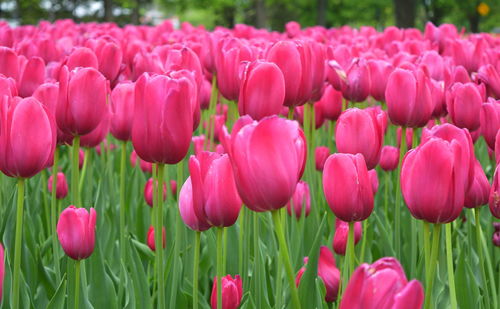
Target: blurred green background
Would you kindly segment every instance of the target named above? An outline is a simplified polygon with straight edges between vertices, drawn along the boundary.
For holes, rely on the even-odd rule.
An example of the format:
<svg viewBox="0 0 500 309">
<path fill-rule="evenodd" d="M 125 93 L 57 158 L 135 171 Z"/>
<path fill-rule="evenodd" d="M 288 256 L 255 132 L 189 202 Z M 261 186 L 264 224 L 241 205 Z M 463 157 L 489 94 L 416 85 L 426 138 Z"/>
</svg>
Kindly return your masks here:
<svg viewBox="0 0 500 309">
<path fill-rule="evenodd" d="M 428 19 L 436 24 L 452 23 L 471 32 L 500 32 L 500 0 L 494 0 L 237 0 L 233 1 L 227 0 L 0 0 L 0 18 L 14 25 L 21 24 L 35 24 L 42 20 L 52 20 L 64 18 L 72 18 L 78 21 L 112 21 L 122 25 L 129 23 L 155 24 L 166 18 L 174 18 L 179 21 L 188 21 L 195 25 L 204 24 L 209 30 L 217 25 L 231 27 L 235 24 L 242 23 L 275 30 L 282 30 L 286 22 L 293 20 L 300 22 L 304 26 L 320 25 L 331 27 L 346 25 L 356 26 L 371 25 L 379 29 L 392 25 L 423 28 Z"/>
</svg>

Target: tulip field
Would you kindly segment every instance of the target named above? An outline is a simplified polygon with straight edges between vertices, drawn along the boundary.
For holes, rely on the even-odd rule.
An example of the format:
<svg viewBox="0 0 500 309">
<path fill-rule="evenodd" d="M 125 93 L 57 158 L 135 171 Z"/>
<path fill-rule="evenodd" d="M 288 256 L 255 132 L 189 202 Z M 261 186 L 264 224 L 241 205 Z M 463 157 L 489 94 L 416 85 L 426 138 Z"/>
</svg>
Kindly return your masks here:
<svg viewBox="0 0 500 309">
<path fill-rule="evenodd" d="M 301 309 L 326 308 L 357 309 L 500 308 L 500 144 L 500 35 L 461 33 L 453 24 L 426 25 L 424 30 L 368 27 L 304 28 L 294 21 L 287 24 L 283 33 L 240 24 L 231 29 L 218 27 L 210 31 L 184 22 L 177 30 L 169 20 L 155 27 L 59 21 L 14 27 L 0 21 L 0 308 L 124 308 Z"/>
</svg>

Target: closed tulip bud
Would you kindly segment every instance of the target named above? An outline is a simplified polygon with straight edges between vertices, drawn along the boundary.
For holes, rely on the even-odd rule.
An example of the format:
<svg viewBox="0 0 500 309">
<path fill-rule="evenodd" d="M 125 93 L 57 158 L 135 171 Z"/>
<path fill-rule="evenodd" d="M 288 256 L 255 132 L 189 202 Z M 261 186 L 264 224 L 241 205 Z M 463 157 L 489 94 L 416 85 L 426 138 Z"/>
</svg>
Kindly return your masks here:
<svg viewBox="0 0 500 309">
<path fill-rule="evenodd" d="M 19 72 L 19 62 L 18 57 L 14 50 L 0 45 L 0 73 L 6 77 L 10 77 L 17 81 Z"/>
<path fill-rule="evenodd" d="M 432 100 L 434 105 L 434 109 L 432 115 L 433 118 L 439 118 L 445 116 L 448 112 L 446 106 L 445 94 L 444 87 L 444 82 L 442 81 L 438 82 L 434 80 L 431 80 L 430 85 L 429 83 L 431 94 Z"/>
<path fill-rule="evenodd" d="M 493 222 L 493 225 L 494 231 L 499 232 L 500 232 L 500 222 Z"/>
<path fill-rule="evenodd" d="M 4 249 L 1 243 L 0 245 L 0 301 L 1 301 L 3 294 L 3 284 L 5 271 L 4 258 Z"/>
<path fill-rule="evenodd" d="M 499 219 L 500 219 L 500 187 L 499 176 L 500 178 L 499 168 L 497 167 L 495 171 L 493 179 L 493 183 L 490 190 L 489 199 L 489 206 L 491 214 L 495 217 Z"/>
<path fill-rule="evenodd" d="M 144 160 L 153 163 L 175 164 L 182 160 L 188 152 L 193 130 L 193 113 L 189 95 L 191 84 L 188 78 L 182 77 L 177 79 L 162 75 L 150 76 L 144 73 L 135 85 L 135 104 L 134 119 L 132 131 L 132 140 L 135 151 Z"/>
<path fill-rule="evenodd" d="M 101 121 L 96 128 L 89 133 L 81 136 L 80 143 L 81 147 L 91 148 L 98 147 L 96 150 L 100 156 L 100 149 L 99 144 L 104 141 L 109 131 L 110 125 L 110 118 L 111 118 L 108 105 L 106 107 L 106 111 L 102 117 Z M 111 149 L 112 145 L 108 148 Z"/>
<path fill-rule="evenodd" d="M 231 136 L 222 133 L 222 142 L 231 160 L 239 194 L 245 205 L 251 209 L 258 212 L 275 210 L 284 207 L 290 199 L 295 191 L 297 183 L 303 174 L 307 152 L 305 137 L 297 122 L 288 120 L 274 116 L 263 118 L 260 122 L 253 121 L 248 117 L 242 117 L 234 124 Z"/>
<path fill-rule="evenodd" d="M 68 192 L 68 184 L 64 173 L 60 172 L 57 173 L 56 186 L 56 198 L 59 199 L 63 199 L 67 196 Z M 52 193 L 53 176 L 51 175 L 48 180 L 48 191 Z"/>
<path fill-rule="evenodd" d="M 205 79 L 204 79 L 202 83 L 202 87 L 200 91 L 200 108 L 204 110 L 208 109 L 209 108 L 210 98 L 211 100 L 212 87 L 211 82 Z"/>
<path fill-rule="evenodd" d="M 346 76 L 346 80 L 342 87 L 341 91 L 343 95 L 348 101 L 353 102 L 364 102 L 370 93 L 371 87 L 371 82 L 370 71 L 366 62 L 364 58 L 357 58 L 352 61 L 350 65 L 345 72 Z"/>
<path fill-rule="evenodd" d="M 379 164 L 381 168 L 385 171 L 391 171 L 396 169 L 399 163 L 399 149 L 396 147 L 387 145 L 383 147 L 381 151 L 381 155 Z"/>
<path fill-rule="evenodd" d="M 144 198 L 147 204 L 151 207 L 153 207 L 153 193 L 154 189 L 153 184 L 153 178 L 149 178 L 144 187 Z M 163 201 L 165 201 L 167 196 L 167 188 L 165 183 L 163 183 Z"/>
<path fill-rule="evenodd" d="M 489 148 L 496 150 L 495 145 L 495 139 L 500 127 L 500 100 L 495 100 L 490 98 L 488 101 L 482 104 L 480 114 L 480 121 L 481 125 L 480 129 L 481 133 Z"/>
<path fill-rule="evenodd" d="M 465 84 L 455 83 L 447 94 L 447 110 L 454 124 L 461 128 L 466 128 L 470 131 L 473 131 L 480 127 L 480 109 L 483 101 L 480 92 L 475 84 L 469 83 Z"/>
<path fill-rule="evenodd" d="M 113 90 L 111 94 L 111 121 L 110 132 L 115 138 L 123 141 L 127 141 L 131 139 L 133 119 L 134 115 L 134 89 L 135 85 L 132 83 L 119 83 Z"/>
<path fill-rule="evenodd" d="M 408 282 L 403 269 L 400 264 L 395 258 L 389 257 L 385 257 L 370 265 L 365 263 L 358 267 L 352 275 L 348 283 L 340 303 L 340 309 L 416 309 L 422 308 L 424 297 L 423 287 L 419 281 L 415 280 Z"/>
<path fill-rule="evenodd" d="M 324 118 L 332 121 L 336 121 L 340 115 L 342 111 L 342 93 L 334 89 L 331 85 L 327 85 L 322 96 L 320 100 L 315 103 L 314 106 L 321 106 L 323 113 Z"/>
<path fill-rule="evenodd" d="M 372 190 L 374 195 L 377 193 L 379 185 L 379 182 L 376 170 L 374 169 L 370 170 L 369 169 L 368 173 L 372 187 Z"/>
<path fill-rule="evenodd" d="M 479 161 L 476 158 L 474 169 L 474 177 L 471 185 L 465 195 L 465 202 L 464 206 L 468 208 L 473 208 L 481 206 L 487 204 L 488 202 L 490 190 L 490 186 L 489 182 L 481 165 Z"/>
<path fill-rule="evenodd" d="M 266 62 L 258 60 L 245 65 L 241 80 L 240 92 L 238 102 L 238 110 L 240 115 L 249 115 L 254 119 L 259 120 L 266 116 L 275 115 L 279 114 L 285 97 L 285 83 L 283 74 L 278 66 L 271 62 Z"/>
<path fill-rule="evenodd" d="M 324 163 L 325 165 L 326 160 L 330 154 L 330 151 L 328 147 L 324 146 L 320 146 L 315 149 L 315 164 L 316 170 L 322 172 L 324 168 Z"/>
<path fill-rule="evenodd" d="M 337 148 L 340 153 L 349 153 L 354 154 L 359 153 L 363 155 L 367 165 L 368 169 L 372 169 L 379 163 L 381 149 L 383 144 L 384 131 L 381 113 L 377 116 L 367 111 L 356 108 L 352 108 L 345 111 L 339 118 L 337 123 L 335 135 Z"/>
<path fill-rule="evenodd" d="M 46 167 L 51 162 L 56 144 L 56 128 L 53 116 L 39 101 L 32 97 L 21 99 L 18 98 L 10 99 L 6 96 L 0 99 L 0 147 L 2 150 L 0 153 L 0 170 L 6 175 L 10 177 L 17 177 L 28 178 L 33 176 Z"/>
<path fill-rule="evenodd" d="M 72 205 L 62 211 L 57 224 L 57 233 L 59 241 L 66 255 L 75 260 L 87 259 L 92 253 L 94 249 L 95 241 L 96 213 L 94 208 L 90 208 L 90 212 L 83 208 L 77 208 Z"/>
<path fill-rule="evenodd" d="M 336 217 L 335 224 L 335 232 L 332 244 L 332 246 L 336 254 L 341 255 L 345 255 L 346 250 L 347 246 L 349 229 L 349 224 L 337 218 Z M 354 244 L 356 245 L 360 240 L 362 236 L 362 226 L 361 222 L 354 222 Z"/>
<path fill-rule="evenodd" d="M 98 61 L 98 69 L 110 82 L 114 82 L 118 76 L 122 62 L 123 58 L 123 53 L 121 48 L 118 43 L 111 40 L 100 39 L 95 42 L 94 50 Z"/>
<path fill-rule="evenodd" d="M 298 181 L 296 189 L 291 199 L 287 204 L 287 211 L 289 215 L 297 218 L 297 219 L 301 217 L 303 211 L 306 217 L 309 215 L 311 206 L 310 193 L 309 185 L 304 181 Z M 293 210 L 294 214 L 291 214 Z"/>
<path fill-rule="evenodd" d="M 340 153 L 332 155 L 327 159 L 323 173 L 323 189 L 328 204 L 335 215 L 342 220 L 348 222 L 365 220 L 372 212 L 374 205 L 374 197 L 371 183 L 365 161 L 361 154 L 349 154 Z"/>
<path fill-rule="evenodd" d="M 223 277 L 221 281 L 222 293 L 221 291 L 222 299 L 222 309 L 235 309 L 239 308 L 243 294 L 242 286 L 242 282 L 240 276 L 236 275 L 233 280 L 232 275 L 228 275 Z M 217 277 L 215 277 L 213 283 L 211 298 L 211 309 L 217 309 Z"/>
<path fill-rule="evenodd" d="M 477 74 L 478 79 L 486 85 L 489 95 L 498 99 L 500 99 L 500 74 L 499 70 L 495 68 L 492 64 L 487 64 L 480 67 Z"/>
<path fill-rule="evenodd" d="M 493 245 L 498 246 L 496 247 L 500 247 L 500 232 L 498 231 L 497 231 L 493 233 L 492 240 Z"/>
<path fill-rule="evenodd" d="M 389 76 L 385 92 L 385 96 L 388 108 L 388 114 L 391 122 L 399 126 L 414 127 L 422 127 L 426 125 L 432 114 L 434 107 L 429 86 L 429 82 L 423 71 L 419 69 L 415 72 L 403 69 L 396 68 Z"/>
<path fill-rule="evenodd" d="M 79 67 L 84 68 L 91 68 L 98 69 L 98 60 L 94 52 L 90 48 L 84 47 L 79 47 L 74 49 L 72 53 L 69 56 L 66 63 L 67 66 L 70 71 L 74 69 Z"/>
<path fill-rule="evenodd" d="M 153 251 L 155 251 L 156 247 L 155 246 L 155 236 L 154 227 L 152 226 L 150 226 L 147 233 L 147 244 L 149 248 Z M 162 245 L 164 249 L 166 246 L 166 232 L 165 227 L 162 227 Z"/>
<path fill-rule="evenodd" d="M 106 80 L 103 75 L 93 68 L 79 68 L 73 71 L 69 72 L 67 68 L 62 67 L 59 77 L 59 91 L 58 102 L 56 108 L 56 116 L 57 124 L 63 133 L 74 135 L 82 135 L 87 134 L 94 130 L 99 124 L 107 111 L 107 107 L 106 103 L 107 97 L 107 89 Z"/>
<path fill-rule="evenodd" d="M 27 97 L 32 95 L 35 90 L 44 82 L 45 76 L 45 65 L 44 60 L 38 57 L 34 57 L 29 59 L 23 69 L 20 73 L 20 77 L 18 85 L 19 96 L 23 97 Z"/>
<path fill-rule="evenodd" d="M 385 91 L 387 84 L 388 78 L 390 74 L 394 69 L 391 63 L 383 60 L 369 60 L 367 63 L 370 74 L 370 89 L 369 93 L 375 100 L 380 101 L 385 101 Z"/>
</svg>

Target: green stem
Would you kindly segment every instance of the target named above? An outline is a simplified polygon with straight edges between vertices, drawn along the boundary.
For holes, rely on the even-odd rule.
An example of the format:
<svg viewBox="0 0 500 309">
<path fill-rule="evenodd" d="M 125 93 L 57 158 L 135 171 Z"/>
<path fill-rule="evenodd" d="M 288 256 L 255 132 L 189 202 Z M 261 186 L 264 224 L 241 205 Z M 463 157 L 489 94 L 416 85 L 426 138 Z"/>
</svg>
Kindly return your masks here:
<svg viewBox="0 0 500 309">
<path fill-rule="evenodd" d="M 223 248 L 223 244 L 222 237 L 223 239 L 224 228 L 222 227 L 218 227 L 217 230 L 217 261 L 216 265 L 217 279 L 217 309 L 222 309 L 222 288 L 221 283 L 223 275 L 223 269 L 222 271 L 223 263 L 223 259 L 222 254 Z"/>
<path fill-rule="evenodd" d="M 254 291 L 256 291 L 256 302 L 258 305 L 262 304 L 261 298 L 263 297 L 262 292 L 260 288 L 260 283 L 262 279 L 260 275 L 259 268 L 260 267 L 259 263 L 261 263 L 260 258 L 260 252 L 259 239 L 260 235 L 259 224 L 259 213 L 253 211 L 253 235 L 249 238 L 253 238 L 253 247 L 254 269 L 252 275 L 252 282 L 254 285 Z M 253 278 L 253 274 L 255 274 L 255 278 Z"/>
<path fill-rule="evenodd" d="M 169 308 L 176 308 L 176 299 L 178 290 L 177 288 L 179 280 L 179 262 L 181 239 L 182 225 L 179 212 L 175 210 L 175 240 L 173 249 L 174 251 L 172 285 Z M 183 171 L 182 162 L 177 164 L 177 183 L 182 185 L 182 175 Z M 179 191 L 181 187 L 179 184 L 177 187 L 178 190 L 177 195 L 178 199 L 181 196 Z"/>
<path fill-rule="evenodd" d="M 426 279 L 427 283 L 426 285 L 425 298 L 425 304 L 424 308 L 431 308 L 432 298 L 432 292 L 435 274 L 438 262 L 439 243 L 441 228 L 441 224 L 435 224 L 433 230 L 433 237 L 431 253 L 429 260 L 430 266 L 429 271 L 429 275 Z"/>
<path fill-rule="evenodd" d="M 290 106 L 292 107 L 289 107 L 288 112 L 288 118 L 289 120 L 293 120 L 294 116 L 294 106 Z"/>
<path fill-rule="evenodd" d="M 397 170 L 396 179 L 396 184 L 397 184 L 396 188 L 395 217 L 395 240 L 396 254 L 398 259 L 401 259 L 401 246 L 400 242 L 401 232 L 401 186 L 399 179 L 401 172 L 401 167 L 406 148 L 406 127 L 402 127 L 401 134 L 401 138 L 400 155 L 399 162 Z"/>
<path fill-rule="evenodd" d="M 386 220 L 390 219 L 388 217 L 388 213 L 389 195 L 389 186 L 391 173 L 390 171 L 386 171 L 384 174 L 385 183 L 384 190 L 384 211 L 386 219 Z"/>
<path fill-rule="evenodd" d="M 479 256 L 479 262 L 483 284 L 482 288 L 484 289 L 486 295 L 485 299 L 487 303 L 486 302 L 488 309 L 490 306 L 490 301 L 489 303 L 490 297 L 489 292 L 487 284 L 487 280 L 485 268 L 484 263 L 484 255 L 481 244 L 481 236 L 482 230 L 480 222 L 480 208 L 474 208 L 475 221 L 476 231 L 476 238 L 477 252 Z M 495 293 L 495 291 L 493 288 L 493 293 Z"/>
<path fill-rule="evenodd" d="M 46 234 L 47 236 L 51 235 L 51 222 L 49 205 L 47 202 L 46 193 L 47 195 L 47 190 L 46 190 L 48 182 L 47 171 L 47 169 L 41 170 L 41 174 L 42 190 L 40 190 L 41 197 L 40 197 L 43 204 L 43 206 L 45 217 L 45 222 Z"/>
<path fill-rule="evenodd" d="M 238 236 L 239 238 L 238 245 L 239 273 L 242 278 L 246 278 L 243 275 L 243 268 L 244 270 L 243 262 L 244 232 L 245 211 L 245 207 L 242 207 L 238 220 L 239 220 L 239 232 Z"/>
<path fill-rule="evenodd" d="M 89 156 L 92 149 L 90 148 L 84 148 L 84 160 L 81 172 L 79 178 L 79 192 L 82 192 L 83 184 L 85 183 L 85 179 L 87 172 L 88 165 L 90 164 Z"/>
<path fill-rule="evenodd" d="M 80 260 L 79 260 L 75 262 L 75 289 L 74 294 L 75 292 L 74 298 L 75 300 L 74 305 L 75 307 L 73 308 L 78 309 L 79 307 L 79 301 L 80 283 Z"/>
<path fill-rule="evenodd" d="M 348 277 L 350 277 L 354 270 L 354 261 L 355 257 L 354 244 L 354 222 L 349 222 L 348 240 L 347 247 L 348 254 L 349 260 L 349 268 Z"/>
<path fill-rule="evenodd" d="M 164 168 L 164 164 L 158 163 L 157 166 L 157 173 L 156 190 L 155 194 L 157 194 L 157 205 L 153 205 L 156 209 L 156 226 L 154 227 L 155 239 L 155 247 L 157 262 L 157 267 L 158 301 L 158 308 L 165 308 L 164 284 L 163 269 L 163 243 L 162 245 L 163 237 L 162 229 L 163 225 L 163 213 L 162 209 L 163 203 L 163 188 Z"/>
<path fill-rule="evenodd" d="M 193 268 L 193 309 L 198 309 L 198 302 L 199 304 L 198 295 L 198 278 L 199 266 L 200 246 L 200 242 L 201 232 L 197 231 L 195 233 L 194 258 Z"/>
<path fill-rule="evenodd" d="M 79 156 L 80 138 L 79 136 L 75 136 L 73 140 L 72 153 L 72 161 L 71 188 L 72 200 L 71 198 L 72 204 L 76 207 L 81 206 L 79 203 Z"/>
<path fill-rule="evenodd" d="M 224 229 L 223 240 L 223 269 L 222 267 L 223 273 L 226 273 L 226 269 L 227 255 L 227 229 Z"/>
<path fill-rule="evenodd" d="M 447 223 L 449 224 L 445 224 L 446 249 L 447 261 L 447 266 L 449 286 L 450 296 L 451 307 L 452 309 L 456 309 L 457 308 L 457 304 L 455 286 L 454 272 L 453 263 L 452 251 L 451 234 L 451 223 Z"/>
<path fill-rule="evenodd" d="M 121 145 L 120 175 L 120 210 L 119 214 L 120 222 L 120 260 L 125 266 L 125 250 L 126 246 L 125 237 L 126 233 L 125 218 L 125 176 L 126 154 L 126 141 L 123 141 Z M 124 292 L 123 284 L 119 284 L 118 299 L 120 303 Z M 125 277 L 123 267 L 120 267 L 120 281 L 124 283 Z"/>
<path fill-rule="evenodd" d="M 279 211 L 275 210 L 276 211 L 272 211 L 272 216 L 276 235 L 278 239 L 279 245 L 279 252 L 281 256 L 282 262 L 284 264 L 290 287 L 292 297 L 293 307 L 301 309 L 301 306 L 297 288 L 295 284 L 294 274 L 290 260 L 288 248 L 283 231 L 283 228 L 281 223 Z"/>
<path fill-rule="evenodd" d="M 56 147 L 54 153 L 54 159 L 52 169 L 52 181 L 51 204 L 51 225 L 53 257 L 55 271 L 57 284 L 58 284 L 61 278 L 60 271 L 59 260 L 58 247 L 58 243 L 56 230 L 57 222 L 57 200 L 56 196 L 57 186 L 58 162 L 58 153 L 60 148 Z"/>
<path fill-rule="evenodd" d="M 423 225 L 424 237 L 423 235 L 424 243 L 424 256 L 426 280 L 429 277 L 429 273 L 428 275 L 430 265 L 429 262 L 431 252 L 431 248 L 430 244 L 431 236 L 429 223 L 425 221 L 423 221 Z"/>
<path fill-rule="evenodd" d="M 19 177 L 17 187 L 18 185 L 17 210 L 16 222 L 15 247 L 14 263 L 13 286 L 13 296 L 12 303 L 14 309 L 19 309 L 19 288 L 21 273 L 21 246 L 23 234 L 23 214 L 24 196 L 25 180 Z"/>
</svg>

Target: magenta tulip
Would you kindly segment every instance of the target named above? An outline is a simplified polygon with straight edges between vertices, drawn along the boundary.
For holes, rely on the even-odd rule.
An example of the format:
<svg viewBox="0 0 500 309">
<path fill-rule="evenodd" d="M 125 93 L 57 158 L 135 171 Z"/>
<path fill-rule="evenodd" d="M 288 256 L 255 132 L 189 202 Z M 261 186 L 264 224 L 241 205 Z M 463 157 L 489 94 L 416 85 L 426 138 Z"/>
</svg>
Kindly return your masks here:
<svg viewBox="0 0 500 309">
<path fill-rule="evenodd" d="M 74 49 L 72 53 L 69 56 L 66 63 L 67 66 L 70 71 L 77 68 L 91 68 L 98 69 L 98 60 L 94 52 L 89 48 L 83 47 L 79 47 Z"/>
<path fill-rule="evenodd" d="M 96 215 L 94 208 L 90 208 L 90 212 L 83 208 L 77 208 L 72 205 L 62 211 L 57 224 L 57 233 L 59 241 L 66 255 L 75 260 L 87 259 L 92 253 L 94 249 L 95 241 Z"/>
<path fill-rule="evenodd" d="M 131 139 L 133 119 L 134 115 L 134 83 L 119 83 L 113 90 L 111 94 L 111 122 L 110 131 L 113 136 L 119 140 L 126 141 Z"/>
<path fill-rule="evenodd" d="M 500 185 L 499 176 L 500 178 L 499 168 L 497 167 L 495 171 L 493 179 L 493 183 L 490 190 L 489 199 L 489 206 L 491 214 L 495 217 L 499 219 L 500 219 Z"/>
<path fill-rule="evenodd" d="M 18 86 L 19 96 L 23 97 L 27 97 L 32 95 L 35 90 L 44 82 L 45 78 L 45 63 L 41 58 L 37 57 L 33 57 L 27 61 L 20 75 Z"/>
<path fill-rule="evenodd" d="M 423 287 L 419 281 L 415 280 L 408 282 L 403 269 L 400 264 L 395 258 L 385 257 L 370 265 L 365 263 L 358 267 L 353 274 L 349 281 L 340 303 L 340 309 L 419 309 L 423 306 L 424 296 Z"/>
<path fill-rule="evenodd" d="M 490 186 L 489 182 L 481 165 L 479 161 L 476 158 L 474 168 L 474 175 L 472 183 L 465 195 L 465 202 L 464 206 L 468 208 L 473 208 L 478 207 L 484 205 L 488 203 L 490 190 Z"/>
<path fill-rule="evenodd" d="M 369 170 L 368 173 L 372 187 L 372 190 L 374 195 L 377 193 L 379 185 L 379 182 L 377 173 L 375 169 L 371 169 L 373 170 Z"/>
<path fill-rule="evenodd" d="M 0 73 L 6 77 L 10 77 L 17 81 L 19 72 L 19 62 L 18 57 L 14 50 L 0 45 Z"/>
<path fill-rule="evenodd" d="M 151 207 L 153 207 L 153 178 L 149 178 L 144 187 L 144 198 L 147 204 Z M 163 201 L 165 201 L 167 196 L 167 187 L 165 183 L 163 183 Z"/>
<path fill-rule="evenodd" d="M 121 48 L 118 43 L 110 39 L 99 39 L 94 42 L 94 49 L 96 57 L 98 61 L 98 69 L 110 82 L 114 82 L 118 76 L 122 62 L 123 58 L 123 53 Z"/>
<path fill-rule="evenodd" d="M 337 153 L 330 156 L 326 161 L 323 176 L 323 189 L 328 204 L 336 216 L 342 220 L 348 222 L 365 220 L 372 212 L 374 205 L 374 197 L 371 183 L 365 161 L 361 154 L 354 155 L 350 154 Z"/>
<path fill-rule="evenodd" d="M 337 218 L 336 217 L 335 224 L 335 231 L 332 246 L 336 254 L 341 255 L 345 255 L 346 250 L 347 246 L 349 229 L 349 224 Z M 356 245 L 360 240 L 362 236 L 362 222 L 354 222 L 354 245 Z"/>
<path fill-rule="evenodd" d="M 479 128 L 480 124 L 480 110 L 483 100 L 480 91 L 476 85 L 471 83 L 463 84 L 459 83 L 455 83 L 447 93 L 447 97 L 446 99 L 448 112 L 454 124 L 461 128 L 466 128 L 470 131 L 473 131 Z"/>
<path fill-rule="evenodd" d="M 322 172 L 324 168 L 324 165 L 327 159 L 330 154 L 330 151 L 328 147 L 324 146 L 320 146 L 315 149 L 315 166 L 316 170 Z"/>
<path fill-rule="evenodd" d="M 396 147 L 387 145 L 382 147 L 380 160 L 379 163 L 380 167 L 385 171 L 391 171 L 396 169 L 399 163 L 399 149 Z"/>
<path fill-rule="evenodd" d="M 387 84 L 389 75 L 394 69 L 391 63 L 383 60 L 369 60 L 367 63 L 370 74 L 370 89 L 369 93 L 375 100 L 380 101 L 385 101 L 385 91 Z"/>
<path fill-rule="evenodd" d="M 88 134 L 81 135 L 80 144 L 83 147 L 90 148 L 99 147 L 99 149 L 96 149 L 97 153 L 100 154 L 100 148 L 99 146 L 101 142 L 106 142 L 105 139 L 109 131 L 110 126 L 110 122 L 111 114 L 110 116 L 109 106 L 107 106 L 101 120 L 97 127 Z M 111 149 L 112 146 L 108 147 Z"/>
<path fill-rule="evenodd" d="M 298 181 L 296 189 L 291 199 L 286 205 L 287 211 L 290 216 L 295 216 L 297 219 L 301 217 L 303 210 L 305 213 L 306 218 L 310 212 L 311 202 L 309 185 L 304 181 Z M 293 211 L 293 215 L 292 214 Z"/>
<path fill-rule="evenodd" d="M 480 129 L 481 133 L 489 148 L 495 149 L 495 139 L 500 127 L 500 100 L 494 100 L 490 98 L 487 102 L 482 104 L 480 114 L 480 121 L 481 125 Z"/>
<path fill-rule="evenodd" d="M 477 74 L 479 80 L 483 82 L 486 85 L 489 95 L 498 99 L 500 99 L 500 72 L 499 70 L 500 68 L 497 64 L 497 69 L 491 64 L 487 64 L 480 67 Z"/>
<path fill-rule="evenodd" d="M 233 280 L 232 275 L 228 275 L 223 277 L 221 281 L 222 293 L 222 309 L 237 309 L 240 305 L 243 294 L 242 282 L 240 276 L 236 275 Z M 211 298 L 211 309 L 217 309 L 217 277 L 215 277 L 213 283 Z"/>
<path fill-rule="evenodd" d="M 320 106 L 323 113 L 324 118 L 332 121 L 336 121 L 340 115 L 342 111 L 342 93 L 334 89 L 331 85 L 327 85 L 322 96 L 320 100 L 315 103 L 314 106 Z"/>
<path fill-rule="evenodd" d="M 149 248 L 153 251 L 155 251 L 156 247 L 155 246 L 155 240 L 154 227 L 152 226 L 150 226 L 147 233 L 147 244 Z M 165 248 L 166 246 L 166 232 L 165 227 L 162 227 L 162 247 Z"/>
<path fill-rule="evenodd" d="M 63 199 L 67 196 L 68 192 L 68 184 L 64 173 L 60 172 L 58 172 L 56 178 L 57 176 L 56 183 L 56 198 L 59 199 Z M 52 188 L 53 176 L 51 175 L 48 180 L 48 191 L 52 193 Z"/>
</svg>

